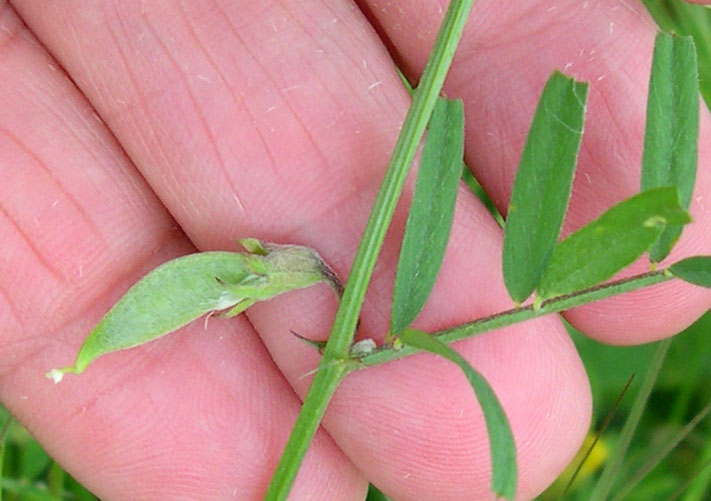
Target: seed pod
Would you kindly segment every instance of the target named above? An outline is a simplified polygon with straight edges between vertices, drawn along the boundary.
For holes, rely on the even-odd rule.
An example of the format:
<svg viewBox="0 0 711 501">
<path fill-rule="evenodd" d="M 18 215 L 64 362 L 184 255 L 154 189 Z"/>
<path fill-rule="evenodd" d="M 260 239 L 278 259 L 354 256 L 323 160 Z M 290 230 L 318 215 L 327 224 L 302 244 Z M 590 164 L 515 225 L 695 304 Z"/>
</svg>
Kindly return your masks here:
<svg viewBox="0 0 711 501">
<path fill-rule="evenodd" d="M 316 252 L 308 247 L 262 243 L 255 239 L 245 239 L 240 242 L 250 252 L 203 252 L 180 257 L 160 265 L 133 285 L 96 326 L 82 345 L 73 366 L 50 371 L 47 376 L 57 382 L 68 372 L 79 374 L 96 358 L 107 353 L 143 344 L 175 330 L 208 313 L 227 309 L 224 316 L 235 316 L 256 302 L 268 299 L 287 291 L 306 287 L 321 282 L 326 282 L 337 291 L 343 289 L 333 273 Z"/>
</svg>

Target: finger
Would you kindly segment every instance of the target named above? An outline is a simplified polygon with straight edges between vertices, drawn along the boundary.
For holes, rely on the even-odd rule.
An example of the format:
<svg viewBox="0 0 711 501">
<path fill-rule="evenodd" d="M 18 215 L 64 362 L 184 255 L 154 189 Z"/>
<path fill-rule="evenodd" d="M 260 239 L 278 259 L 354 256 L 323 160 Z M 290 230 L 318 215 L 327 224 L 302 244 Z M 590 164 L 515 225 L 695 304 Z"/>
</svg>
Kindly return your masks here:
<svg viewBox="0 0 711 501">
<path fill-rule="evenodd" d="M 262 496 L 299 407 L 297 398 L 276 369 L 266 350 L 244 318 L 227 323 L 213 318 L 206 329 L 202 323 L 147 346 L 103 358 L 80 377 L 69 377 L 56 387 L 42 375 L 51 368 L 70 363 L 79 344 L 99 318 L 133 281 L 164 260 L 194 250 L 68 78 L 24 27 L 6 3 L 0 7 L 0 151 L 2 178 L 0 185 L 0 239 L 3 243 L 0 289 L 0 399 L 71 473 L 103 499 L 252 499 Z M 296 488 L 303 498 L 326 485 L 341 499 L 362 499 L 366 483 L 326 434 L 320 431 Z"/>
<path fill-rule="evenodd" d="M 447 94 L 464 98 L 467 121 L 467 161 L 499 208 L 504 211 L 535 105 L 546 79 L 555 68 L 590 82 L 586 125 L 569 212 L 563 230 L 565 235 L 593 219 L 611 205 L 639 191 L 646 98 L 655 28 L 640 2 L 603 1 L 599 2 L 520 2 L 508 9 L 496 1 L 477 1 L 446 85 Z M 601 340 L 617 343 L 645 342 L 671 335 L 689 325 L 709 307 L 711 296 L 707 290 L 675 281 L 574 310 L 565 315 L 575 326 Z M 442 15 L 437 5 L 426 1 L 392 2 L 373 0 L 365 2 L 367 11 L 392 46 L 400 63 L 410 77 L 420 74 Z M 677 247 L 664 264 L 695 254 L 708 254 L 711 249 L 711 236 L 705 230 L 711 222 L 711 212 L 705 209 L 711 186 L 711 142 L 700 141 L 698 178 L 691 207 L 694 223 L 686 229 Z M 708 110 L 701 106 L 700 138 L 708 138 L 711 132 Z M 645 258 L 624 272 L 622 276 L 649 271 Z M 407 34 L 411 32 L 420 34 L 414 39 Z"/>
<path fill-rule="evenodd" d="M 36 9 L 31 2 L 17 3 L 25 19 L 58 57 L 97 107 L 136 164 L 194 242 L 202 249 L 227 246 L 234 237 L 247 235 L 314 246 L 345 277 L 408 101 L 381 43 L 354 7 L 344 3 L 318 2 L 234 3 L 112 2 L 86 7 L 86 3 L 62 1 Z M 337 393 L 325 423 L 332 436 L 365 474 L 397 499 L 487 497 L 489 469 L 486 432 L 471 390 L 458 372 L 431 357 L 422 356 L 351 376 Z M 511 420 L 519 450 L 522 498 L 532 497 L 549 483 L 574 454 L 587 427 L 590 409 L 588 388 L 579 359 L 558 320 L 549 318 L 456 345 L 490 379 Z M 509 306 L 498 272 L 501 233 L 473 196 L 462 194 L 443 274 L 419 325 L 433 329 L 498 311 Z M 317 289 L 292 294 L 250 309 L 249 315 L 279 366 L 302 396 L 309 380 L 300 377 L 314 366 L 317 356 L 287 334 L 290 328 L 304 335 L 325 336 L 336 304 L 327 292 Z M 386 328 L 397 243 L 393 238 L 387 243 L 363 312 L 362 335 L 381 337 Z M 402 231 L 403 211 L 396 216 L 395 234 Z"/>
</svg>

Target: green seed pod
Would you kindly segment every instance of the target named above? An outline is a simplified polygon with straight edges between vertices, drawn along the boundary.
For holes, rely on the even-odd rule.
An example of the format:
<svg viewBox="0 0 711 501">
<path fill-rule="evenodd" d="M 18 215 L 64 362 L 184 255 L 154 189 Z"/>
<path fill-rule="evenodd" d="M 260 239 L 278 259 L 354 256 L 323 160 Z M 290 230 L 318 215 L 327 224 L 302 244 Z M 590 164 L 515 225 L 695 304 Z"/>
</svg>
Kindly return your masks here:
<svg viewBox="0 0 711 501">
<path fill-rule="evenodd" d="M 164 263 L 150 272 L 129 289 L 96 326 L 82 345 L 73 366 L 49 371 L 46 376 L 58 383 L 66 373 L 80 374 L 96 358 L 106 353 L 141 345 L 177 329 L 208 313 L 227 309 L 224 315 L 229 317 L 237 315 L 256 302 L 268 299 L 288 291 L 326 281 L 338 293 L 342 288 L 340 282 L 316 252 L 308 247 L 263 243 L 255 239 L 245 239 L 240 242 L 250 253 L 224 252 L 203 252 L 180 257 Z"/>
</svg>

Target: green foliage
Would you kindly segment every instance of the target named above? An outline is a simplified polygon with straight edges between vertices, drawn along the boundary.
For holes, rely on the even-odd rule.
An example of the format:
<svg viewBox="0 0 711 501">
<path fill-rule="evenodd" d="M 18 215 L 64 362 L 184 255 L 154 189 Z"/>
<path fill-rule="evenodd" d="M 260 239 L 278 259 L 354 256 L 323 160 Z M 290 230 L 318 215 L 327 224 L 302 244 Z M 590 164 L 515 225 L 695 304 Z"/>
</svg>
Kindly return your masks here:
<svg viewBox="0 0 711 501">
<path fill-rule="evenodd" d="M 682 206 L 687 209 L 692 195 L 696 171 L 698 131 L 698 82 L 693 41 L 659 33 L 656 39 L 647 109 L 647 121 L 641 183 L 643 189 L 671 185 L 678 188 Z M 597 501 L 607 499 L 622 468 L 622 463 L 641 418 L 672 340 L 669 338 L 658 343 L 638 395 L 621 431 L 619 441 L 590 498 Z M 650 250 L 650 259 L 654 262 L 661 260 L 668 254 L 681 233 L 681 228 L 671 226 L 664 229 Z M 626 496 L 646 473 L 645 468 L 652 469 L 658 460 L 652 455 L 654 461 L 634 476 L 620 496 Z M 669 451 L 663 450 L 656 456 L 663 457 Z M 681 438 L 689 432 L 682 430 Z"/>
<path fill-rule="evenodd" d="M 388 501 L 388 498 L 374 486 L 369 484 L 369 489 L 367 494 L 366 501 Z"/>
<path fill-rule="evenodd" d="M 711 108 L 711 9 L 703 6 L 690 4 L 682 0 L 644 0 L 645 5 L 659 25 L 661 29 L 682 35 L 692 36 L 695 42 L 698 61 L 700 89 L 708 107 Z"/>
<path fill-rule="evenodd" d="M 484 377 L 479 374 L 465 359 L 449 346 L 443 343 L 427 333 L 413 329 L 406 329 L 401 334 L 399 339 L 405 345 L 411 346 L 440 356 L 458 365 L 464 373 L 472 387 L 483 411 L 489 436 L 492 468 L 492 489 L 494 493 L 507 499 L 511 499 L 515 496 L 517 479 L 516 452 L 515 445 L 509 423 L 504 411 L 494 392 Z"/>
<path fill-rule="evenodd" d="M 573 292 L 590 287 L 609 278 L 642 255 L 657 238 L 666 225 L 683 225 L 690 221 L 689 215 L 680 207 L 676 189 L 671 187 L 648 190 L 621 202 L 605 212 L 596 220 L 576 231 L 557 245 L 549 267 L 543 275 L 538 290 L 539 298 L 544 299 Z"/>
<path fill-rule="evenodd" d="M 657 448 L 657 450 L 650 454 L 648 460 L 632 475 L 631 479 L 627 481 L 622 489 L 612 498 L 616 501 L 620 501 L 628 498 L 633 491 L 645 477 L 665 459 L 683 440 L 687 438 L 697 425 L 711 413 L 711 403 L 709 403 L 699 412 L 683 427 L 674 433 L 672 435 L 663 446 Z"/>
<path fill-rule="evenodd" d="M 647 107 L 647 118 L 642 166 L 642 190 L 665 186 L 674 186 L 678 187 L 681 206 L 688 210 L 691 199 L 696 174 L 699 112 L 698 93 L 698 76 L 695 49 L 692 39 L 661 33 L 656 36 Z M 655 263 L 665 258 L 683 231 L 681 226 L 667 226 L 650 250 L 650 259 Z"/>
<path fill-rule="evenodd" d="M 693 284 L 709 288 L 711 287 L 711 256 L 694 256 L 678 262 L 669 267 L 669 271 L 675 276 Z"/>
<path fill-rule="evenodd" d="M 665 358 L 668 349 L 671 343 L 671 338 L 658 342 L 646 374 L 625 424 L 622 429 L 620 439 L 617 445 L 613 450 L 612 457 L 604 469 L 600 478 L 590 497 L 591 501 L 602 501 L 608 498 L 609 494 L 612 489 L 614 480 L 619 473 L 621 463 L 626 453 L 633 436 L 636 430 Z"/>
<path fill-rule="evenodd" d="M 3 423 L 1 428 L 0 426 L 0 501 L 2 501 L 2 496 L 3 486 L 2 488 L 4 459 L 5 455 L 7 433 L 12 420 L 11 416 L 3 416 Z"/>
<path fill-rule="evenodd" d="M 693 430 L 685 429 L 700 415 L 711 400 L 711 387 L 707 384 L 711 375 L 711 367 L 708 363 L 708 354 L 711 350 L 711 313 L 706 313 L 698 321 L 674 338 L 626 454 L 618 469 L 617 481 L 613 486 L 610 499 L 670 499 L 673 494 L 681 489 L 681 500 L 700 501 L 707 499 L 710 475 L 702 470 L 711 460 L 709 441 L 711 434 L 711 421 L 707 418 L 697 423 Z M 600 439 L 608 452 L 604 463 L 611 463 L 611 453 L 619 446 L 621 429 L 642 386 L 656 347 L 653 343 L 637 346 L 611 346 L 593 341 L 568 325 L 571 336 L 582 359 L 589 377 L 595 404 L 592 430 L 598 430 L 603 419 L 613 405 L 626 381 L 633 374 L 637 375 L 608 428 Z M 562 499 L 588 501 L 595 486 L 594 476 Z M 632 492 L 622 497 L 623 492 L 638 475 L 653 467 L 637 484 Z M 670 452 L 663 450 L 683 434 L 683 441 Z M 546 496 L 541 497 L 546 501 L 562 498 Z M 694 478 L 700 470 L 701 476 Z"/>
<path fill-rule="evenodd" d="M 0 501 L 96 501 L 95 497 L 71 477 L 55 462 L 47 454 L 19 423 L 10 419 L 6 410 L 0 407 L 0 422 L 4 425 L 0 431 Z"/>
<path fill-rule="evenodd" d="M 512 299 L 520 304 L 533 292 L 550 261 L 565 217 L 572 187 L 572 182 L 582 135 L 588 84 L 575 81 L 556 71 L 550 76 L 539 101 L 522 155 L 514 183 L 505 226 L 503 250 L 503 272 L 505 284 Z"/>
<path fill-rule="evenodd" d="M 400 253 L 393 294 L 391 331 L 396 334 L 412 323 L 424 305 L 433 288 L 445 253 L 453 218 L 458 185 L 461 173 L 464 144 L 464 115 L 461 101 L 440 98 L 435 106 L 420 163 L 416 185 Z"/>
</svg>

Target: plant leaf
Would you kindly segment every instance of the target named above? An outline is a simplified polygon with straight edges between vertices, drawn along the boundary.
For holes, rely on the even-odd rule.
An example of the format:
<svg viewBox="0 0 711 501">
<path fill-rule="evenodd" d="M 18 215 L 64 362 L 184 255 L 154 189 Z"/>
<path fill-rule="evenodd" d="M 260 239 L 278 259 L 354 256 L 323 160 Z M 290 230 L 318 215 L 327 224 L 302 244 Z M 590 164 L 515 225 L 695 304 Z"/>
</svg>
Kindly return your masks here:
<svg viewBox="0 0 711 501">
<path fill-rule="evenodd" d="M 574 172 L 583 131 L 585 107 L 588 85 L 571 79 L 556 71 L 551 75 L 540 98 L 522 155 L 514 183 L 504 230 L 503 259 L 504 282 L 510 295 L 515 302 L 522 302 L 533 292 L 550 260 L 561 229 L 570 196 Z"/>
<path fill-rule="evenodd" d="M 671 31 L 681 35 L 691 35 L 695 41 L 698 63 L 700 91 L 708 106 L 711 110 L 711 5 L 696 5 L 684 2 L 660 2 L 656 0 L 644 0 L 645 5 L 661 29 L 667 32 Z"/>
<path fill-rule="evenodd" d="M 668 269 L 673 275 L 687 282 L 707 288 L 711 288 L 711 256 L 694 256 L 682 260 L 672 265 Z"/>
<path fill-rule="evenodd" d="M 570 293 L 593 286 L 609 278 L 642 255 L 658 237 L 665 225 L 683 225 L 691 221 L 687 212 L 680 208 L 676 187 L 664 187 L 648 190 L 621 202 L 605 212 L 596 220 L 581 228 L 559 243 L 555 250 L 549 267 L 543 275 L 538 290 L 538 301 Z"/>
<path fill-rule="evenodd" d="M 475 370 L 462 356 L 449 346 L 424 332 L 407 328 L 398 337 L 403 344 L 433 353 L 453 362 L 460 367 L 469 381 L 476 395 L 484 414 L 490 443 L 492 470 L 492 489 L 498 496 L 502 496 L 508 499 L 513 499 L 516 492 L 517 475 L 516 452 L 515 445 L 509 423 L 504 411 L 493 390 L 484 377 Z"/>
<path fill-rule="evenodd" d="M 233 316 L 257 301 L 268 299 L 284 292 L 309 286 L 319 282 L 330 282 L 334 276 L 315 251 L 306 247 L 263 243 L 251 240 L 246 243 L 260 249 L 257 254 L 229 252 L 203 252 L 180 257 L 164 263 L 150 272 L 129 289 L 92 331 L 81 347 L 73 366 L 51 371 L 46 375 L 58 383 L 65 373 L 82 373 L 95 358 L 107 353 L 144 344 L 173 331 L 210 312 L 229 309 L 224 315 Z"/>
<path fill-rule="evenodd" d="M 396 334 L 412 323 L 421 310 L 432 290 L 443 259 L 450 232 L 459 182 L 462 170 L 464 122 L 462 101 L 439 98 L 433 113 L 422 155 L 414 194 L 402 244 L 394 286 L 391 325 L 392 332 Z"/>
<path fill-rule="evenodd" d="M 656 38 L 649 88 L 641 183 L 642 190 L 664 186 L 678 186 L 681 207 L 688 209 L 691 200 L 696 173 L 698 152 L 699 90 L 695 47 L 692 38 L 660 33 Z M 667 226 L 649 251 L 650 261 L 657 262 L 665 258 L 681 235 L 683 226 Z"/>
</svg>

